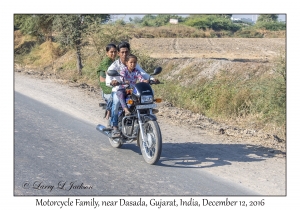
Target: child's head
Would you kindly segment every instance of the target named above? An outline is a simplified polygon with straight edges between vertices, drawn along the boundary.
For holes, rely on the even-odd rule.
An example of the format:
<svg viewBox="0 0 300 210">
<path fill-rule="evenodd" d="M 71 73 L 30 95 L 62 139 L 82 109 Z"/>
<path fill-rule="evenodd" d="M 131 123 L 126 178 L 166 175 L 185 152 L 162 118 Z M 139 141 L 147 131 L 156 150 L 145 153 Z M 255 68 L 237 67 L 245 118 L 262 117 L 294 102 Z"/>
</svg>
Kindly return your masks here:
<svg viewBox="0 0 300 210">
<path fill-rule="evenodd" d="M 109 43 L 106 47 L 106 52 L 107 56 L 113 60 L 116 58 L 117 52 L 117 48 L 115 44 L 110 43 L 110 45 Z"/>
<path fill-rule="evenodd" d="M 138 60 L 136 56 L 132 54 L 128 54 L 130 55 L 127 55 L 125 59 L 126 65 L 128 69 L 129 70 L 131 71 L 136 67 L 137 61 Z"/>
</svg>

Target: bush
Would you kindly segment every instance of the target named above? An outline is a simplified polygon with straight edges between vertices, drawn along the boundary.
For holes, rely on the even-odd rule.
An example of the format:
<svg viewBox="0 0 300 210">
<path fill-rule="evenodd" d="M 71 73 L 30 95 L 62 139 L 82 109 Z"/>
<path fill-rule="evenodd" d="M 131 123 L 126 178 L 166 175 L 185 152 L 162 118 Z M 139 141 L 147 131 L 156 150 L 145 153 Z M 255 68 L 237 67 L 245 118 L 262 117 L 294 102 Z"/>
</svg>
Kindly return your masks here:
<svg viewBox="0 0 300 210">
<path fill-rule="evenodd" d="M 253 30 L 249 29 L 243 29 L 241 30 L 240 30 L 236 32 L 235 32 L 234 36 L 236 37 L 247 38 L 263 38 L 264 36 L 264 34 L 252 29 Z"/>
<path fill-rule="evenodd" d="M 273 31 L 286 30 L 286 24 L 283 22 L 257 22 L 254 27 L 257 29 L 261 29 Z"/>
<path fill-rule="evenodd" d="M 259 66 L 254 69 L 247 69 L 247 71 L 242 70 L 234 72 L 226 71 L 221 71 L 212 78 L 203 78 L 192 84 L 186 85 L 179 84 L 177 78 L 168 76 L 168 80 L 164 81 L 164 85 L 159 87 L 154 86 L 156 94 L 162 97 L 176 106 L 190 110 L 196 113 L 201 113 L 209 117 L 222 120 L 225 119 L 247 118 L 256 119 L 256 123 L 263 127 L 267 124 L 274 125 L 280 127 L 284 127 L 286 122 L 286 77 L 285 56 L 281 56 L 272 71 L 273 66 Z M 175 68 L 167 64 L 164 68 L 163 74 L 170 75 L 169 68 Z M 193 72 L 191 68 L 188 72 Z"/>
<path fill-rule="evenodd" d="M 140 51 L 134 50 L 136 49 L 131 49 L 131 53 L 137 56 L 139 65 L 148 73 L 150 74 L 153 73 L 154 68 L 158 66 L 156 66 L 156 60 L 158 59 L 152 58 L 148 55 Z"/>
<path fill-rule="evenodd" d="M 201 15 L 199 16 L 192 17 L 194 16 L 192 16 L 185 21 L 184 23 L 185 25 L 195 27 L 202 30 L 211 29 L 216 31 L 225 30 L 233 31 L 234 32 L 240 29 L 241 28 L 239 25 L 232 23 L 233 22 L 229 19 L 214 15 Z"/>
</svg>

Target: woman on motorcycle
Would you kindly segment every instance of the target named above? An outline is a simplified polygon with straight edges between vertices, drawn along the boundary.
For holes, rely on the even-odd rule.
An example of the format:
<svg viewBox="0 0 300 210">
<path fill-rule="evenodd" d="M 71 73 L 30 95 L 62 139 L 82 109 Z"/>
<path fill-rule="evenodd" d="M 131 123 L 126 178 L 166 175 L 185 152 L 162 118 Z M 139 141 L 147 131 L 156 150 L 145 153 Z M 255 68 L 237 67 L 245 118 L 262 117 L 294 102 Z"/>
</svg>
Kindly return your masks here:
<svg viewBox="0 0 300 210">
<path fill-rule="evenodd" d="M 113 44 L 111 43 L 106 46 L 106 55 L 107 55 L 101 62 L 97 70 L 97 74 L 99 79 L 99 84 L 101 88 L 102 92 L 102 97 L 104 97 L 104 94 L 111 94 L 113 88 L 106 86 L 106 72 L 111 64 L 114 62 L 117 55 L 117 48 L 115 44 Z M 106 107 L 106 115 L 105 117 L 108 121 L 110 115 L 112 104 L 112 98 L 110 98 L 108 103 Z"/>
<path fill-rule="evenodd" d="M 121 69 L 120 74 L 121 75 L 121 79 L 124 84 L 119 86 L 117 93 L 116 93 L 121 105 L 125 112 L 125 115 L 129 115 L 131 114 L 129 110 L 125 101 L 126 94 L 125 89 L 127 85 L 131 86 L 135 84 L 136 84 L 137 80 L 141 82 L 145 82 L 148 83 L 149 81 L 144 79 L 141 74 L 141 73 L 137 68 L 136 70 L 137 60 L 138 60 L 136 56 L 132 54 L 130 54 L 125 58 L 126 66 L 126 67 Z"/>
</svg>

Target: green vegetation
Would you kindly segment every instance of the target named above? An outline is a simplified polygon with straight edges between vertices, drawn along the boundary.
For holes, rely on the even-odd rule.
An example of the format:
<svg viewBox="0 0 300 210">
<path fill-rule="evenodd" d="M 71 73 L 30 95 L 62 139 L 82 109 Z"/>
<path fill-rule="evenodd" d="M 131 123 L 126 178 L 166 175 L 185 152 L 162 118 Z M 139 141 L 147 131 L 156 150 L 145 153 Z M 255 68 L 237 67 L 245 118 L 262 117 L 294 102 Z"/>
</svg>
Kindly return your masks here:
<svg viewBox="0 0 300 210">
<path fill-rule="evenodd" d="M 239 30 L 241 27 L 240 25 L 236 24 L 234 24 L 226 15 L 225 17 L 218 15 L 193 15 L 189 17 L 188 17 L 184 23 L 186 25 L 194 27 L 205 30 L 207 29 L 211 29 L 215 31 L 220 31 L 222 30 L 235 32 Z"/>
<path fill-rule="evenodd" d="M 238 119 L 254 123 L 258 129 L 266 128 L 278 131 L 280 136 L 285 137 L 286 115 L 286 70 L 285 55 L 281 55 L 273 66 L 265 66 L 261 65 L 256 68 L 231 72 L 227 70 L 223 70 L 212 78 L 203 78 L 191 81 L 186 85 L 178 83 L 178 77 L 175 76 L 167 79 L 161 87 L 154 86 L 157 96 L 161 97 L 170 102 L 175 106 L 191 110 L 196 113 L 202 113 L 211 118 L 223 121 L 229 119 Z M 177 73 L 184 81 L 185 72 L 191 72 L 190 78 L 198 78 L 191 67 L 186 68 Z M 162 76 L 168 75 L 173 66 L 165 66 Z"/>
<path fill-rule="evenodd" d="M 134 19 L 130 19 L 130 24 L 136 27 L 153 27 L 170 26 L 169 19 L 178 19 L 178 25 L 183 26 L 189 26 L 196 29 L 204 31 L 208 31 L 213 30 L 216 35 L 210 37 L 222 37 L 226 36 L 237 37 L 245 37 L 242 31 L 246 29 L 246 31 L 251 31 L 251 33 L 248 33 L 247 37 L 255 38 L 259 37 L 257 31 L 261 30 L 276 31 L 285 30 L 287 25 L 283 22 L 278 22 L 278 15 L 271 14 L 269 15 L 260 15 L 257 20 L 256 24 L 241 21 L 232 21 L 230 18 L 233 16 L 229 14 L 219 14 L 215 15 L 211 14 L 199 15 L 190 15 L 184 18 L 180 16 L 172 14 L 165 14 L 153 15 L 149 14 L 141 18 L 135 17 Z M 116 21 L 123 24 L 121 25 L 127 25 L 123 20 Z M 187 37 L 182 35 L 177 33 L 177 36 L 182 37 Z M 196 37 L 203 37 L 201 36 L 193 36 Z M 150 38 L 149 36 L 144 38 Z"/>
<path fill-rule="evenodd" d="M 98 86 L 98 82 L 95 70 L 105 55 L 105 47 L 108 42 L 117 44 L 121 41 L 127 41 L 135 37 L 239 37 L 253 37 L 262 38 L 267 34 L 273 37 L 285 37 L 285 24 L 274 21 L 259 21 L 254 25 L 239 25 L 231 22 L 228 15 L 197 15 L 186 18 L 179 18 L 179 25 L 175 26 L 168 23 L 169 18 L 177 18 L 171 15 L 146 16 L 142 19 L 131 20 L 130 24 L 120 21 L 113 23 L 107 22 L 109 16 L 85 16 L 85 20 L 80 15 L 34 15 L 15 15 L 15 29 L 20 29 L 15 31 L 15 62 L 32 69 L 39 71 L 48 71 L 61 78 L 76 82 L 84 82 L 94 86 Z M 286 113 L 286 70 L 285 55 L 282 55 L 274 65 L 272 75 L 269 69 L 262 68 L 249 70 L 245 77 L 245 72 L 234 72 L 222 71 L 211 79 L 199 79 L 194 85 L 186 86 L 176 83 L 176 78 L 164 81 L 164 85 L 154 86 L 156 94 L 176 106 L 202 113 L 211 118 L 222 120 L 230 118 L 250 120 L 262 127 L 269 125 L 275 127 L 281 131 L 280 136 L 285 137 Z M 146 70 L 152 71 L 158 64 L 157 60 L 149 57 L 146 53 L 132 49 L 132 53 L 136 54 L 142 67 Z M 164 64 L 162 75 L 166 74 L 176 67 L 171 64 Z M 181 70 L 192 72 L 189 66 Z"/>
</svg>

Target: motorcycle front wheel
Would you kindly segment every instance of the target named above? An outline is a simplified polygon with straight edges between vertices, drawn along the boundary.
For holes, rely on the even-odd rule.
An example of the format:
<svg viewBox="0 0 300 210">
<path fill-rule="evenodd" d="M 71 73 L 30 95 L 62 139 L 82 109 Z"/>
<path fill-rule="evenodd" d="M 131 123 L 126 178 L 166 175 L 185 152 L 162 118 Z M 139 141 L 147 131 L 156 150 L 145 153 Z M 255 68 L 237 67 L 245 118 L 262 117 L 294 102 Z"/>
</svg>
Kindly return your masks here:
<svg viewBox="0 0 300 210">
<path fill-rule="evenodd" d="M 138 139 L 141 151 L 142 154 L 144 159 L 147 163 L 152 165 L 156 164 L 159 159 L 160 159 L 162 148 L 162 138 L 160 128 L 157 122 L 155 121 L 149 121 L 145 123 L 143 127 L 145 132 L 146 139 L 144 142 L 142 138 L 141 131 L 139 134 L 139 139 Z"/>
</svg>

